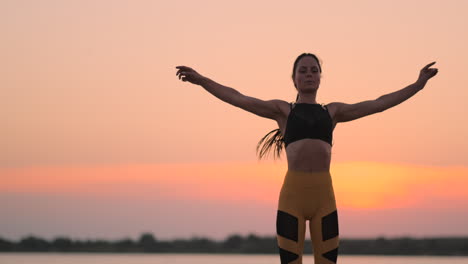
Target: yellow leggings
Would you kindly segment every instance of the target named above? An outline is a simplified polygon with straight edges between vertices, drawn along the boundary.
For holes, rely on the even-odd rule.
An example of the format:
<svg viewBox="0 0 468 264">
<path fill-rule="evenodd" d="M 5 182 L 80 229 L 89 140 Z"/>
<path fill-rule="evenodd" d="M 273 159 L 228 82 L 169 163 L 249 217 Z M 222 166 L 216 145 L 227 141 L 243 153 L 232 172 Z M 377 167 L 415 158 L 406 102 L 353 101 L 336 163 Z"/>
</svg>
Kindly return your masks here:
<svg viewBox="0 0 468 264">
<path fill-rule="evenodd" d="M 288 170 L 284 179 L 279 198 L 278 206 L 276 227 L 277 231 L 277 241 L 281 260 L 281 264 L 302 264 L 302 258 L 304 246 L 306 220 L 309 220 L 309 227 L 313 248 L 315 264 L 323 264 L 336 263 L 338 254 L 339 237 L 338 226 L 338 218 L 336 205 L 331 176 L 330 171 L 316 172 L 308 172 Z"/>
</svg>

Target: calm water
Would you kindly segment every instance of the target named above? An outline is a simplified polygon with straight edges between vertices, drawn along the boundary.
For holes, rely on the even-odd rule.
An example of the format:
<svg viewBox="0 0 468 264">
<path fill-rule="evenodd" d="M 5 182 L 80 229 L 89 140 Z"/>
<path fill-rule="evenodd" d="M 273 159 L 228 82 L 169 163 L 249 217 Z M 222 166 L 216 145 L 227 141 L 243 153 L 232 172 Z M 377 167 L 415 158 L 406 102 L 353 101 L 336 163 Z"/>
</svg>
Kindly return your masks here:
<svg viewBox="0 0 468 264">
<path fill-rule="evenodd" d="M 93 254 L 82 253 L 84 254 L 40 253 L 0 253 L 0 264 L 112 264 L 205 264 L 280 264 L 279 256 L 271 255 L 242 255 L 224 254 L 220 255 L 202 254 L 103 254 L 99 253 Z M 382 256 L 345 256 L 338 257 L 338 263 L 343 264 L 360 264 L 364 263 L 381 264 L 457 264 L 468 264 L 468 257 L 430 257 L 432 256 L 418 257 Z M 307 255 L 303 257 L 303 264 L 314 264 L 313 255 Z"/>
</svg>

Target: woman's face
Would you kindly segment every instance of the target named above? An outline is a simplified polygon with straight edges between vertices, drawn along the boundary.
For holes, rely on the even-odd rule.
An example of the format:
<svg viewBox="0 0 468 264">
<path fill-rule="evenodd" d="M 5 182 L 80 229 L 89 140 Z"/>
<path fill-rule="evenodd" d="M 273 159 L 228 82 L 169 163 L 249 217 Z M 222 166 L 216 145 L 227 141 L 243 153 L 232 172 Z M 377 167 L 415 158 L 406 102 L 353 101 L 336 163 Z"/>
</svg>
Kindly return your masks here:
<svg viewBox="0 0 468 264">
<path fill-rule="evenodd" d="M 299 60 L 298 64 L 296 69 L 294 81 L 297 90 L 304 92 L 304 91 L 317 90 L 320 84 L 321 75 L 318 62 L 313 57 L 309 56 L 305 56 Z"/>
</svg>

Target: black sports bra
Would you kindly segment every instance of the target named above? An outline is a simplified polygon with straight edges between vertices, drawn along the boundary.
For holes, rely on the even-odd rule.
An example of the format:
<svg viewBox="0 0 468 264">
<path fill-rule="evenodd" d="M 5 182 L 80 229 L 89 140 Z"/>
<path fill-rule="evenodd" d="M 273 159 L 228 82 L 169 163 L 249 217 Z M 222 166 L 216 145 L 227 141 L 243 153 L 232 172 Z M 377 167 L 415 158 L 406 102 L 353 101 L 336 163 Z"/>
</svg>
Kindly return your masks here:
<svg viewBox="0 0 468 264">
<path fill-rule="evenodd" d="M 333 122 L 326 106 L 323 106 L 319 104 L 297 103 L 293 106 L 290 102 L 291 110 L 287 119 L 286 130 L 283 138 L 286 148 L 291 143 L 298 140 L 308 138 L 322 140 L 332 145 Z"/>
</svg>

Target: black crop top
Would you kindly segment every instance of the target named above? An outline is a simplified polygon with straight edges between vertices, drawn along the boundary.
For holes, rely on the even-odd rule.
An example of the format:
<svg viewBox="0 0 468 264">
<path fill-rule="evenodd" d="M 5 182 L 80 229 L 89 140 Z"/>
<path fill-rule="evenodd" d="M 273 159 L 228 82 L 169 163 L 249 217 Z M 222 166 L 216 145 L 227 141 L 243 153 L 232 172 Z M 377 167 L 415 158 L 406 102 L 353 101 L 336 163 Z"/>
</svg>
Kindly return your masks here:
<svg viewBox="0 0 468 264">
<path fill-rule="evenodd" d="M 322 140 L 332 145 L 333 122 L 326 107 L 319 104 L 300 103 L 296 103 L 294 109 L 290 102 L 291 110 L 287 119 L 286 130 L 283 138 L 286 148 L 291 143 L 298 140 L 307 138 L 318 139 Z"/>
</svg>

